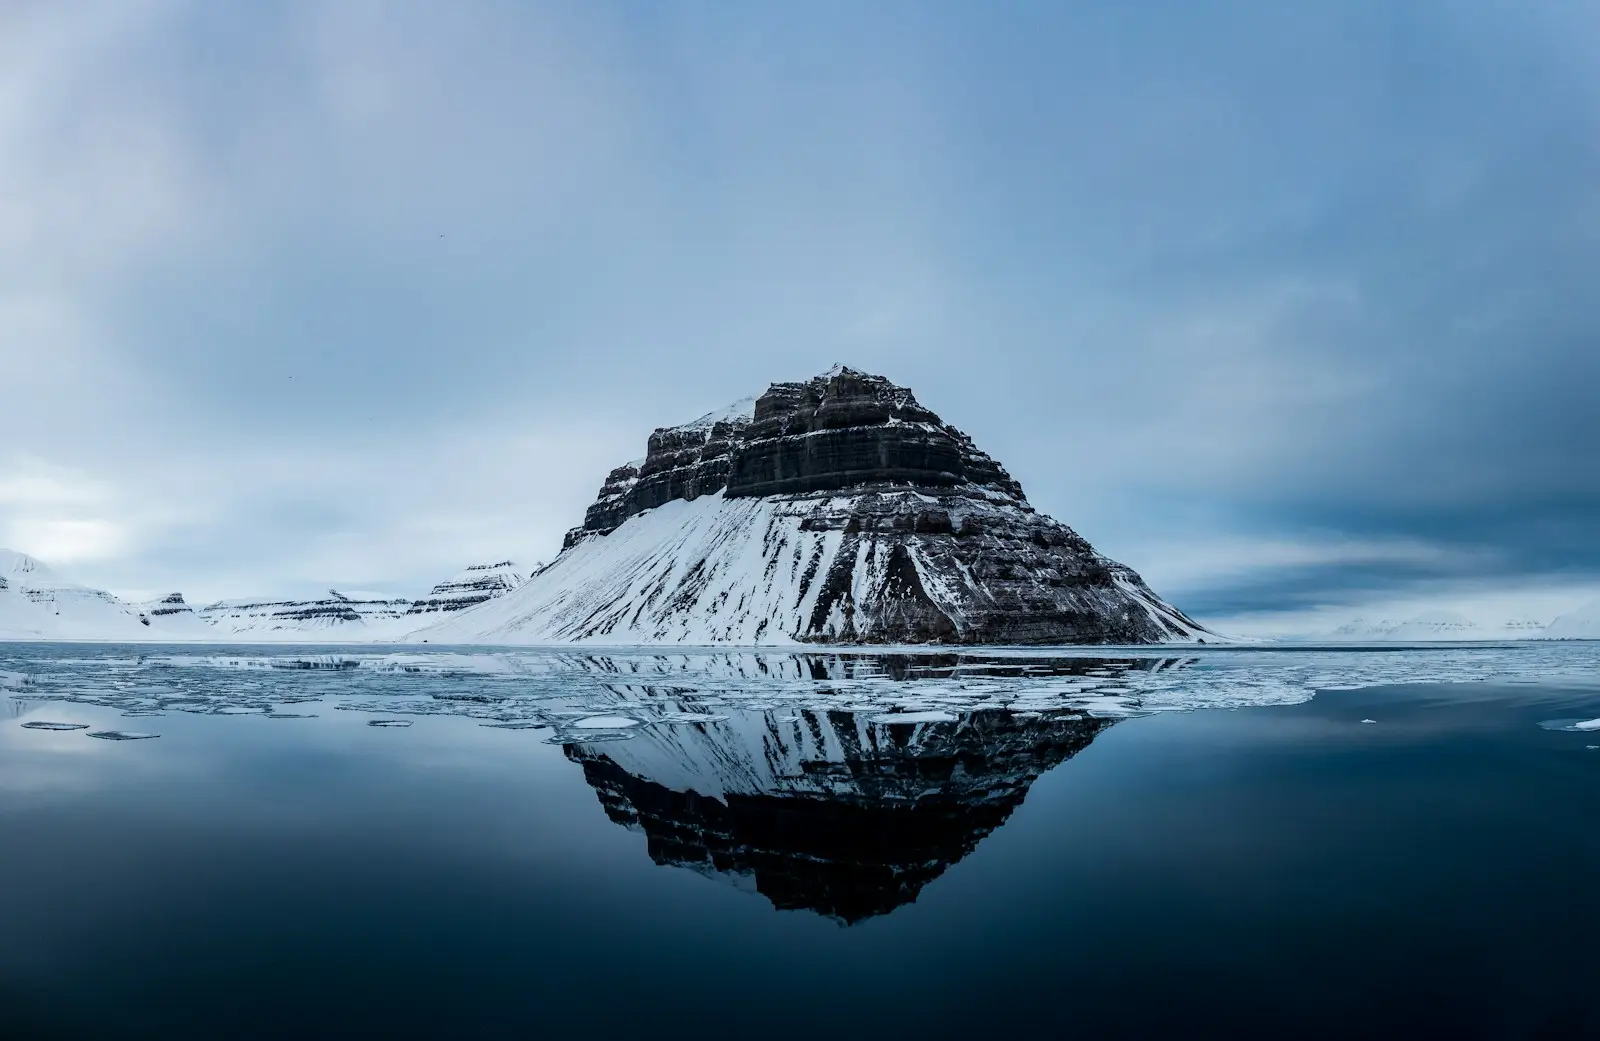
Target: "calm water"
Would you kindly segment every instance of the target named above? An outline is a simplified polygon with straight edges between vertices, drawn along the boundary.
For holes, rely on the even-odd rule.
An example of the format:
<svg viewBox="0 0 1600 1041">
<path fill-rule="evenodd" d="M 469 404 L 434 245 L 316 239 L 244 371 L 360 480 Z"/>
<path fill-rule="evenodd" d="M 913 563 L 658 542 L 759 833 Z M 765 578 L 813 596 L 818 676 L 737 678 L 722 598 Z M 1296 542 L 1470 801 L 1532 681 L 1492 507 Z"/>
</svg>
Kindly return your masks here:
<svg viewBox="0 0 1600 1041">
<path fill-rule="evenodd" d="M 788 1038 L 909 1036 L 1600 1038 L 1600 747 L 1600 734 L 1571 728 L 1600 716 L 1600 645 L 1351 651 L 922 655 L 443 653 L 0 645 L 0 1038 L 208 1038 L 658 1036 Z"/>
</svg>

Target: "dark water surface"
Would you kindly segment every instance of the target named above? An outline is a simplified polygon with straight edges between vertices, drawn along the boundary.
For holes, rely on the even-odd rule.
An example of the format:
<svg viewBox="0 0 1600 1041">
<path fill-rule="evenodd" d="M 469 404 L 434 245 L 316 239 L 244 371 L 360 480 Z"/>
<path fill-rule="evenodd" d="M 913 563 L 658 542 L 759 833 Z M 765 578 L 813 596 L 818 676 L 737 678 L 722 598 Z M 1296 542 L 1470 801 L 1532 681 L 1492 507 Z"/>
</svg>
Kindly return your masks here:
<svg viewBox="0 0 1600 1041">
<path fill-rule="evenodd" d="M 1324 1037 L 1600 1038 L 1600 748 L 1600 733 L 1559 728 L 1600 716 L 1593 647 L 1532 652 L 1395 652 L 1397 664 L 1351 663 L 1351 675 L 1498 679 L 1325 691 L 1293 705 L 1292 683 L 1337 680 L 1340 659 L 979 656 L 415 656 L 247 650 L 206 658 L 200 652 L 0 648 L 0 877 L 0 1038 L 661 1037 Z M 153 740 L 92 739 L 111 729 L 160 734 Z M 27 729 L 28 722 L 89 723 L 83 731 Z M 1178 712 L 1185 689 L 1210 708 Z"/>
</svg>

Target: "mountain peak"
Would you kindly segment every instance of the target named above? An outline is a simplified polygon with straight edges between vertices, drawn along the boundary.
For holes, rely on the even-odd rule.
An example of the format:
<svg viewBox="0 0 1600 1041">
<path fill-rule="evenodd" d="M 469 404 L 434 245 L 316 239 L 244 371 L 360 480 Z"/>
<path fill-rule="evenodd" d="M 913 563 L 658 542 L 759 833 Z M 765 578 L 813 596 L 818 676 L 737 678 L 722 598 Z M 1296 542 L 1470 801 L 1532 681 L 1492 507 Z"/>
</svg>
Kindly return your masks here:
<svg viewBox="0 0 1600 1041">
<path fill-rule="evenodd" d="M 1132 570 L 1098 555 L 1072 528 L 1036 513 L 1011 475 L 964 433 L 919 403 L 910 389 L 841 364 L 805 381 L 773 383 L 746 409 L 733 408 L 650 433 L 645 459 L 611 469 L 581 526 L 569 532 L 560 556 L 516 590 L 427 631 L 427 640 L 670 642 L 1065 643 L 1182 641 L 1212 635 L 1155 595 Z"/>
</svg>

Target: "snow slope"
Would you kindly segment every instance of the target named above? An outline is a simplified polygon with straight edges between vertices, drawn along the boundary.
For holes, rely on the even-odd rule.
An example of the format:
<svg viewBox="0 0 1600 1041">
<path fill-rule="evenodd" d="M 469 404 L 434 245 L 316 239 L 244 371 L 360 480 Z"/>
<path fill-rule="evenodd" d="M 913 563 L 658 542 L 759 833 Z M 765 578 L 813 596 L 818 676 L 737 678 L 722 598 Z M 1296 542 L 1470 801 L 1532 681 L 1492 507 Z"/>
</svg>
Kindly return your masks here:
<svg viewBox="0 0 1600 1041">
<path fill-rule="evenodd" d="M 1594 600 L 1570 612 L 1558 616 L 1544 631 L 1543 636 L 1549 639 L 1577 639 L 1600 640 L 1600 600 Z"/>
<path fill-rule="evenodd" d="M 634 516 L 610 533 L 580 539 L 518 590 L 419 631 L 410 638 L 437 643 L 539 644 L 578 641 L 617 645 L 649 643 L 714 644 L 794 644 L 811 623 L 828 574 L 846 540 L 841 530 L 816 530 L 805 523 L 817 507 L 850 500 L 778 497 L 725 499 L 721 492 L 692 500 L 675 500 Z M 1210 634 L 1193 627 L 1135 580 L 1117 583 L 1128 602 L 1157 622 L 1177 642 Z M 893 576 L 890 554 L 869 555 L 870 543 L 860 544 L 850 592 L 855 603 L 869 602 Z M 945 612 L 959 615 L 974 590 L 956 587 L 922 564 L 913 549 L 911 556 L 929 597 Z M 836 609 L 823 624 L 823 636 L 840 634 L 847 621 Z M 1008 505 L 967 501 L 966 508 L 980 514 L 1011 509 Z M 857 626 L 857 638 L 870 640 L 874 634 Z"/>
<path fill-rule="evenodd" d="M 445 581 L 435 585 L 429 593 L 411 604 L 407 613 L 413 616 L 440 616 L 460 611 L 505 594 L 519 587 L 527 579 L 528 573 L 511 560 L 470 566 Z M 417 619 L 418 626 L 435 619 L 431 617 Z"/>
<path fill-rule="evenodd" d="M 109 593 L 67 581 L 42 562 L 26 554 L 0 549 L 0 632 L 0 639 L 152 640 L 151 626 L 140 609 Z"/>
</svg>

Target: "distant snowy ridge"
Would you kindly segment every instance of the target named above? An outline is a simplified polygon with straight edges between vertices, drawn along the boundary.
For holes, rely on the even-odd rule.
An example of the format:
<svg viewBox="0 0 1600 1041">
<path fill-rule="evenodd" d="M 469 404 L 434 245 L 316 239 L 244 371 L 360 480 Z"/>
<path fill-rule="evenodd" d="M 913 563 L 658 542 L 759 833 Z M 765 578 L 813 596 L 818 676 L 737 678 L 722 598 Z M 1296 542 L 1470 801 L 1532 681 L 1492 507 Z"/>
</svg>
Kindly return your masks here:
<svg viewBox="0 0 1600 1041">
<path fill-rule="evenodd" d="M 1134 571 L 1101 555 L 1069 527 L 1037 513 L 1009 474 L 964 434 L 918 404 L 910 389 L 841 366 L 807 382 L 774 384 L 760 397 L 650 435 L 646 460 L 615 468 L 556 560 L 517 589 L 422 629 L 412 638 L 434 642 L 533 644 L 562 642 L 719 644 L 852 643 L 1134 643 L 1206 641 L 1219 639 L 1152 592 Z"/>
<path fill-rule="evenodd" d="M 396 640 L 428 621 L 428 612 L 448 612 L 470 607 L 508 592 L 525 580 L 525 574 L 510 561 L 470 567 L 439 586 L 424 600 L 373 593 L 330 590 L 326 596 L 299 598 L 264 597 L 223 600 L 194 609 L 179 592 L 141 603 L 128 602 L 106 591 L 68 582 L 36 557 L 0 549 L 0 640 L 75 640 L 121 642 L 207 642 L 228 641 L 325 642 L 384 642 Z"/>
<path fill-rule="evenodd" d="M 426 595 L 411 603 L 407 613 L 412 616 L 449 614 L 469 608 L 510 592 L 526 581 L 528 574 L 512 561 L 508 560 L 492 564 L 473 565 L 447 580 L 438 584 Z"/>
<path fill-rule="evenodd" d="M 411 599 L 387 597 L 380 594 L 344 593 L 330 589 L 327 596 L 302 599 L 245 599 L 220 601 L 203 607 L 197 614 L 221 633 L 231 637 L 301 638 L 315 640 L 358 641 L 395 639 L 416 626 L 405 617 L 412 603 Z"/>
<path fill-rule="evenodd" d="M 106 592 L 66 581 L 40 560 L 11 550 L 0 550 L 0 578 L 5 580 L 0 592 L 0 639 L 46 639 L 138 640 L 151 639 L 155 623 L 138 608 Z"/>
<path fill-rule="evenodd" d="M 1550 639 L 1600 640 L 1600 600 L 1594 600 L 1570 612 L 1560 615 L 1544 630 L 1543 637 Z"/>
<path fill-rule="evenodd" d="M 1317 634 L 1306 638 L 1339 642 L 1457 642 L 1523 640 L 1545 638 L 1548 628 L 1534 619 L 1514 618 L 1495 624 L 1484 624 L 1455 611 L 1442 610 L 1423 613 L 1404 621 L 1386 619 L 1373 622 L 1357 618 L 1327 633 Z"/>
</svg>

